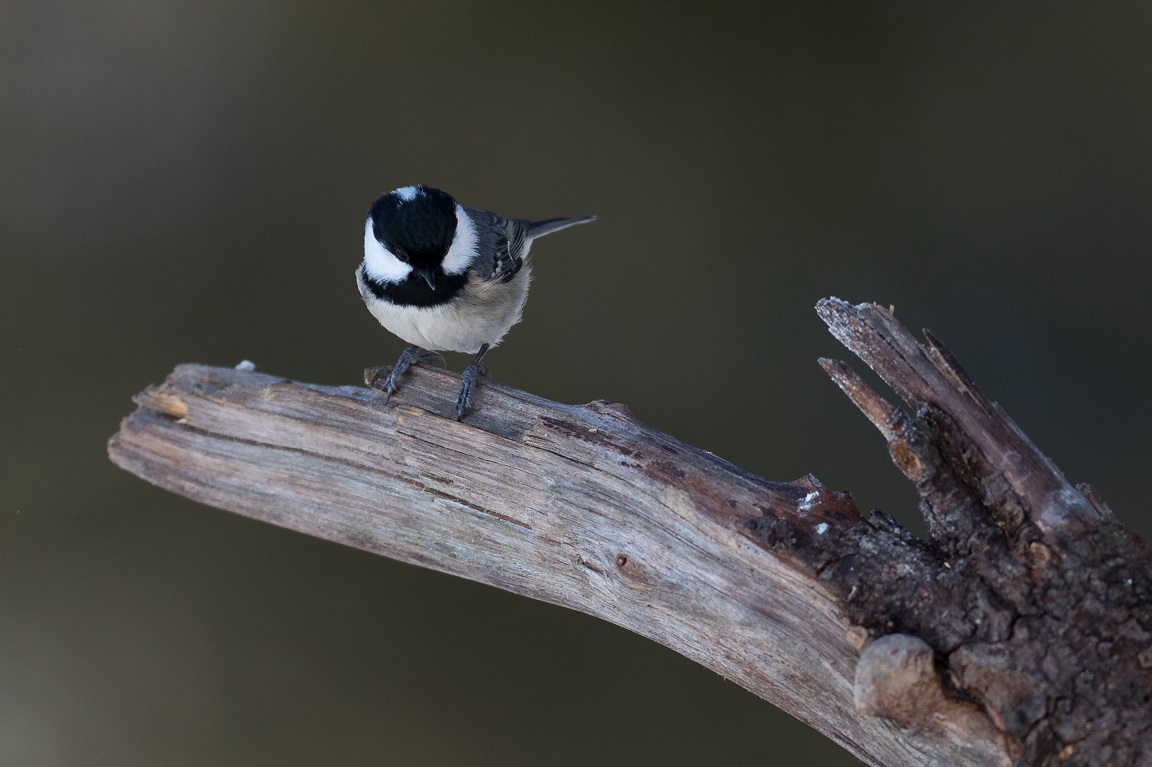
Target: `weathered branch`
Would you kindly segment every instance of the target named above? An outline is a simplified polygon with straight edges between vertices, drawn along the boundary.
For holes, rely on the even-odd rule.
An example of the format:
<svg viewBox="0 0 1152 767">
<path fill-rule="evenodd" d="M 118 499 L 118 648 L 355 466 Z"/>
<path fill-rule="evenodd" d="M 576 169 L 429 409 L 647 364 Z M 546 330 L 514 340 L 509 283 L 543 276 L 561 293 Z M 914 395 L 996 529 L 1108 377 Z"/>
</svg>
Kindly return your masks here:
<svg viewBox="0 0 1152 767">
<path fill-rule="evenodd" d="M 884 402 L 841 363 L 822 364 L 886 437 L 895 462 L 919 488 L 932 540 L 920 542 L 883 514 L 865 520 L 847 495 L 826 490 L 811 476 L 791 483 L 767 482 L 635 421 L 624 407 L 599 401 L 583 407 L 562 405 L 487 383 L 477 393 L 478 411 L 461 424 L 449 418 L 458 380 L 447 372 L 418 367 L 391 404 L 371 389 L 303 384 L 249 371 L 181 365 L 162 385 L 148 389 L 108 446 L 114 462 L 152 482 L 211 505 L 596 615 L 667 645 L 792 713 L 873 765 L 975 764 L 1140 764 L 1150 760 L 1152 681 L 1150 557 L 1142 543 L 1118 524 L 1094 494 L 1077 492 L 994 404 L 986 401 L 936 340 L 922 348 L 884 309 L 825 301 L 819 311 L 838 337 L 872 367 L 914 408 L 912 417 Z"/>
</svg>

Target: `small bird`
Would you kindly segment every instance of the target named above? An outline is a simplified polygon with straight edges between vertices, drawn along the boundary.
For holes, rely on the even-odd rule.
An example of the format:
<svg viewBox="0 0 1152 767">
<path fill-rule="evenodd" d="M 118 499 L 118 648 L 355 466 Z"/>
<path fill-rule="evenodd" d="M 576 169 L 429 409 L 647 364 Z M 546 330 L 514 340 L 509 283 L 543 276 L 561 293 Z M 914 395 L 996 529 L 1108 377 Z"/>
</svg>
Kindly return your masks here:
<svg viewBox="0 0 1152 767">
<path fill-rule="evenodd" d="M 489 350 L 498 345 L 509 329 L 521 319 L 531 277 L 527 259 L 532 240 L 574 225 L 594 221 L 595 216 L 541 220 L 507 219 L 487 211 L 463 207 L 452 196 L 436 188 L 421 185 L 401 187 L 378 197 L 370 208 L 365 227 L 363 260 L 355 273 L 360 293 L 373 316 L 387 329 L 409 344 L 381 386 L 388 398 L 397 391 L 400 378 L 412 364 L 447 350 L 476 355 L 464 372 L 454 412 L 459 422 L 470 408 L 477 377 L 487 372 L 481 361 Z"/>
</svg>

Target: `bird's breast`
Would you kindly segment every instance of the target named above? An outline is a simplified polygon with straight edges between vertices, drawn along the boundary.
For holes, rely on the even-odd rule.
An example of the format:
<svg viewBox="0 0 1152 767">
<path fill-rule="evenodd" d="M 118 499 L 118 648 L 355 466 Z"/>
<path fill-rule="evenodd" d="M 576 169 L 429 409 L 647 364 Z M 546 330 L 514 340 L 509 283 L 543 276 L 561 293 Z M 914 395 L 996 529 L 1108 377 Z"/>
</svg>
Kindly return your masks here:
<svg viewBox="0 0 1152 767">
<path fill-rule="evenodd" d="M 496 346 L 511 327 L 520 320 L 527 295 L 530 278 L 529 268 L 524 268 L 509 283 L 497 283 L 470 277 L 463 289 L 450 301 L 432 306 L 401 306 L 378 298 L 366 288 L 360 275 L 361 293 L 371 313 L 385 328 L 405 341 L 429 350 L 474 353 L 483 345 Z"/>
</svg>

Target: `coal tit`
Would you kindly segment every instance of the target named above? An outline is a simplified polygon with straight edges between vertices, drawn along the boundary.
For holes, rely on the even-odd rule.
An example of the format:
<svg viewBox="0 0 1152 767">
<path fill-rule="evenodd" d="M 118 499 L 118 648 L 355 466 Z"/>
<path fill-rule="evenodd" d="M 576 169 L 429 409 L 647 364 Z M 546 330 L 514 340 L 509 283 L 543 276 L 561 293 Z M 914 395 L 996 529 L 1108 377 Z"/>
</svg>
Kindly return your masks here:
<svg viewBox="0 0 1152 767">
<path fill-rule="evenodd" d="M 388 398 L 397 390 L 399 379 L 412 364 L 444 350 L 476 355 L 464 371 L 455 409 L 457 421 L 469 410 L 477 377 L 487 372 L 480 362 L 488 350 L 497 345 L 512 326 L 520 320 L 530 282 L 529 249 L 534 239 L 595 218 L 557 218 L 540 221 L 503 218 L 493 213 L 464 207 L 444 191 L 422 185 L 402 187 L 381 196 L 371 205 L 364 232 L 364 258 L 356 272 L 359 290 L 372 315 L 386 328 L 409 344 L 381 386 Z"/>
</svg>

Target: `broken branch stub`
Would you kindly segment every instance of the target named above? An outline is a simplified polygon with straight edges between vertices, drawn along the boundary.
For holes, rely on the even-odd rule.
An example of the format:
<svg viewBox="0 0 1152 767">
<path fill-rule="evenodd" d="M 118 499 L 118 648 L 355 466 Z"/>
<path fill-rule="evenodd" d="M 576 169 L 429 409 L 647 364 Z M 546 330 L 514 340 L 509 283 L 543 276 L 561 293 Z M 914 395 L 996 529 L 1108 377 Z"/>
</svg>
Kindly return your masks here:
<svg viewBox="0 0 1152 767">
<path fill-rule="evenodd" d="M 987 400 L 937 339 L 927 332 L 928 346 L 921 346 L 883 307 L 827 299 L 817 309 L 835 336 L 890 384 L 916 415 L 910 418 L 875 395 L 844 363 L 821 361 L 830 376 L 885 435 L 895 462 L 916 484 L 931 537 L 915 558 L 906 550 L 903 568 L 895 551 L 880 557 L 864 548 L 823 573 L 845 594 L 849 616 L 877 634 L 911 636 L 931 647 L 944 684 L 959 698 L 980 704 L 1004 738 L 1006 751 L 1017 764 L 1124 765 L 1152 763 L 1152 672 L 1146 659 L 1152 652 L 1152 557 L 1141 539 L 1118 522 L 1091 488 L 1075 489 L 996 404 Z M 884 715 L 885 706 L 858 699 L 858 704 Z M 893 718 L 908 724 L 908 710 Z M 867 650 L 856 677 L 866 669 Z"/>
</svg>

